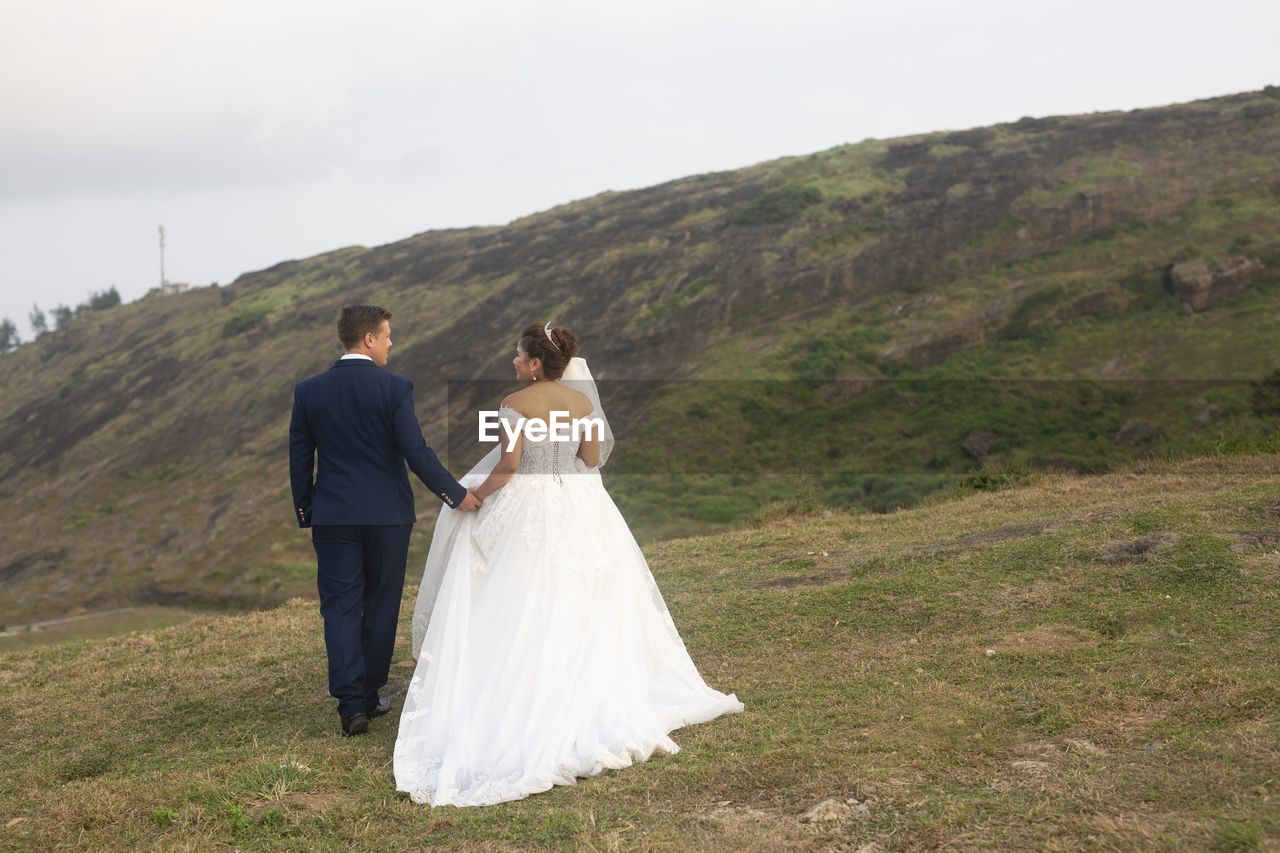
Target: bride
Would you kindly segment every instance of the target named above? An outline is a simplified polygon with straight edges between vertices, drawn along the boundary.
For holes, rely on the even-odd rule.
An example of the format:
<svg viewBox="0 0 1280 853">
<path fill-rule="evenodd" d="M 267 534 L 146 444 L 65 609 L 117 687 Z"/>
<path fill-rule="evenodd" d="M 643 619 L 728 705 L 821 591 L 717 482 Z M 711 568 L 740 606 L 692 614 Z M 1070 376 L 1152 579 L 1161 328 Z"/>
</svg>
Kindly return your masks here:
<svg viewBox="0 0 1280 853">
<path fill-rule="evenodd" d="M 393 758 L 396 787 L 421 804 L 475 806 L 518 799 L 662 753 L 679 752 L 670 731 L 744 709 L 736 697 L 708 687 L 688 655 L 642 553 L 599 476 L 614 443 L 591 375 L 569 328 L 533 323 L 522 332 L 513 361 L 518 378 L 530 384 L 501 402 L 499 444 L 459 481 L 485 502 L 478 512 L 464 513 L 441 508 L 413 617 L 413 653 L 418 662 L 404 701 Z M 525 418 L 552 422 L 551 413 L 568 411 L 572 418 L 597 417 L 604 429 L 557 441 L 550 435 L 515 431 Z"/>
</svg>

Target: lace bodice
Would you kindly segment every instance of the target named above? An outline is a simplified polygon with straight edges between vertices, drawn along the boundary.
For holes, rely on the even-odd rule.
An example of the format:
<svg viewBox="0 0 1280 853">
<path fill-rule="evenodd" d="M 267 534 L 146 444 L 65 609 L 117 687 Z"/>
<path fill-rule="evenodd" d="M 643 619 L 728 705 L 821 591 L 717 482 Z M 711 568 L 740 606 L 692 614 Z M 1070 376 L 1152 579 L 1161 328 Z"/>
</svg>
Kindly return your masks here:
<svg viewBox="0 0 1280 853">
<path fill-rule="evenodd" d="M 574 459 L 579 449 L 580 441 L 573 439 L 571 427 L 567 426 L 561 427 L 562 432 L 569 436 L 568 440 L 557 441 L 552 438 L 550 428 L 547 435 L 537 440 L 531 439 L 528 434 L 524 434 L 521 449 L 521 457 L 517 471 L 518 475 L 536 474 L 547 475 L 557 481 L 574 471 Z M 503 405 L 498 411 L 500 418 L 510 424 L 513 430 L 523 416 L 518 410 Z M 506 435 L 505 429 L 501 435 L 505 447 Z"/>
</svg>

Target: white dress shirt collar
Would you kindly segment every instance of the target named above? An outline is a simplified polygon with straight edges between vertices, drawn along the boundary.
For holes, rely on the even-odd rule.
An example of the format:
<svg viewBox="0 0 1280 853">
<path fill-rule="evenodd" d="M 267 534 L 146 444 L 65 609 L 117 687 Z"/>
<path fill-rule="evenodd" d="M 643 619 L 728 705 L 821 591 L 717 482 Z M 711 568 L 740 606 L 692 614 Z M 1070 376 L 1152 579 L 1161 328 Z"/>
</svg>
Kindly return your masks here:
<svg viewBox="0 0 1280 853">
<path fill-rule="evenodd" d="M 355 359 L 365 359 L 370 361 L 374 361 L 371 357 L 363 354 L 351 353 L 346 353 L 340 357 L 340 360 Z"/>
</svg>

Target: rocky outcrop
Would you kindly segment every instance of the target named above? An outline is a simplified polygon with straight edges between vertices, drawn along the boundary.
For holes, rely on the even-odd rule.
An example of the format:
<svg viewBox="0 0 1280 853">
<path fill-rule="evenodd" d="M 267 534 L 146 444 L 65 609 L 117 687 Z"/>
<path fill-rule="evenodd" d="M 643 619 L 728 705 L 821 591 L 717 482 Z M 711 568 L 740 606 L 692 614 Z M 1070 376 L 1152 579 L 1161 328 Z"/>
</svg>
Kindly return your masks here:
<svg viewBox="0 0 1280 853">
<path fill-rule="evenodd" d="M 970 434 L 963 443 L 962 448 L 966 454 L 981 467 L 985 467 L 989 458 L 991 450 L 998 438 L 996 433 L 988 431 L 980 431 Z"/>
<path fill-rule="evenodd" d="M 1219 257 L 1215 258 L 1197 258 L 1174 264 L 1168 268 L 1164 280 L 1165 290 L 1177 298 L 1191 312 L 1203 311 L 1223 299 L 1239 294 L 1247 288 L 1254 275 L 1263 267 L 1258 258 L 1236 257 Z"/>
<path fill-rule="evenodd" d="M 1135 418 L 1127 421 L 1117 432 L 1114 437 L 1114 441 L 1118 444 L 1127 445 L 1133 445 L 1155 434 L 1160 428 L 1159 423 L 1148 419 Z"/>
</svg>

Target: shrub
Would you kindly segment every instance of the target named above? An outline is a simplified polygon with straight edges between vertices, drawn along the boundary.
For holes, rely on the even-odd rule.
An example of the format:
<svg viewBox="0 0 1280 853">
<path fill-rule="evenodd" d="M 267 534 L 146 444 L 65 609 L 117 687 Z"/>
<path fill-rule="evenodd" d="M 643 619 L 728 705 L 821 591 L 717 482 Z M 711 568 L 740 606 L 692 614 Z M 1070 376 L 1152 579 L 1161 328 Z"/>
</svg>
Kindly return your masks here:
<svg viewBox="0 0 1280 853">
<path fill-rule="evenodd" d="M 1274 417 L 1280 415 L 1280 369 L 1271 372 L 1265 379 L 1252 382 L 1250 398 L 1250 405 L 1255 414 L 1263 418 Z"/>
<path fill-rule="evenodd" d="M 121 305 L 121 298 L 115 286 L 114 285 L 108 289 L 100 292 L 92 292 L 85 307 L 89 310 L 103 310 Z"/>
<path fill-rule="evenodd" d="M 761 194 L 736 213 L 730 220 L 730 224 L 742 226 L 772 224 L 788 221 L 812 206 L 822 203 L 823 195 L 816 186 L 785 185 Z"/>
<path fill-rule="evenodd" d="M 234 316 L 223 325 L 221 332 L 221 337 L 226 338 L 234 336 L 263 324 L 269 312 L 266 308 L 255 308 L 242 311 Z"/>
<path fill-rule="evenodd" d="M 964 475 L 954 486 L 954 492 L 959 493 L 982 491 L 994 491 L 1014 486 L 1027 485 L 1037 481 L 1043 472 L 1033 470 L 1029 465 L 1021 463 L 1012 464 L 977 470 Z"/>
</svg>

